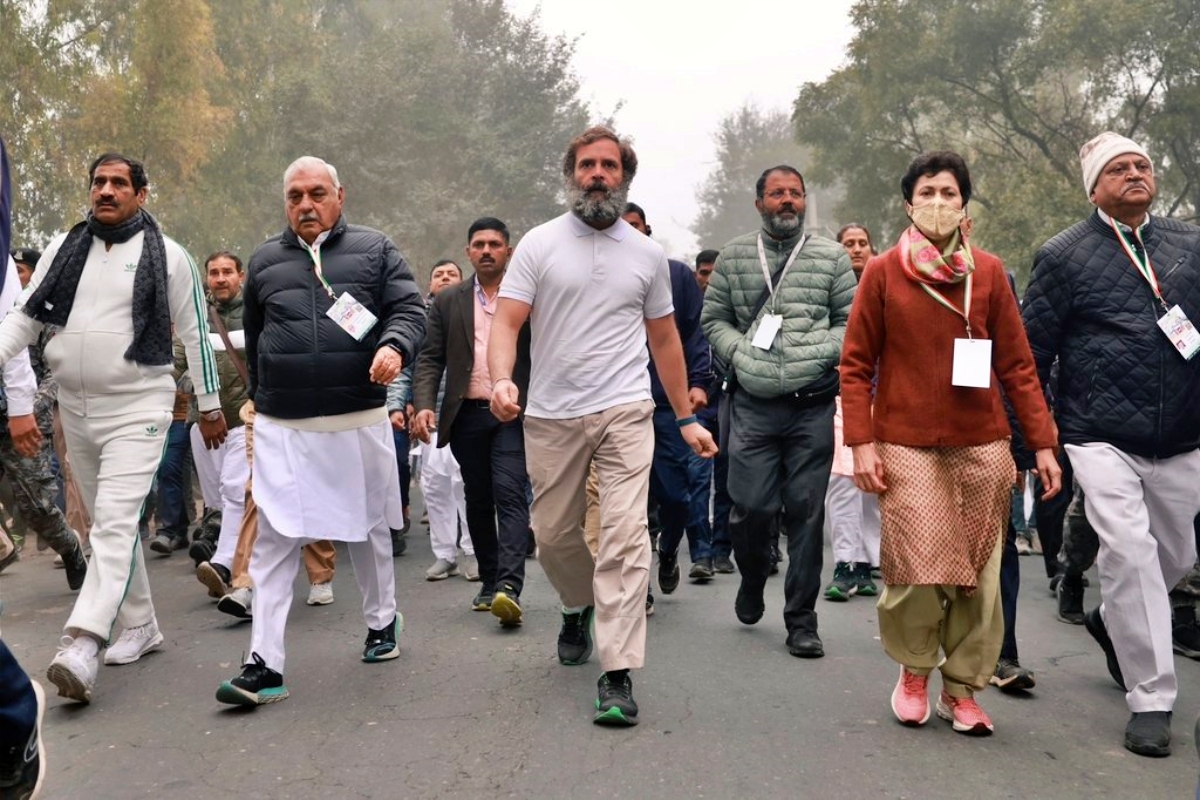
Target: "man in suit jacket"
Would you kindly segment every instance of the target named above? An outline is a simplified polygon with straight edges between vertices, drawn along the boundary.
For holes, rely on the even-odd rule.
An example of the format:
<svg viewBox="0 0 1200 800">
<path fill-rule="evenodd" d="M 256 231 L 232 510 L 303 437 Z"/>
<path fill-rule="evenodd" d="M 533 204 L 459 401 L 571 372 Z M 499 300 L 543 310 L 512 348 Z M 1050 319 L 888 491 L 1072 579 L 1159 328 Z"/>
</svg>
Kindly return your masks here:
<svg viewBox="0 0 1200 800">
<path fill-rule="evenodd" d="M 438 430 L 438 447 L 449 445 L 461 468 L 467 509 L 467 525 L 471 532 L 480 571 L 481 589 L 471 604 L 476 611 L 490 611 L 506 626 L 515 626 L 523 621 L 519 598 L 523 585 L 529 518 L 523 427 L 521 417 L 502 423 L 488 410 L 492 388 L 486 357 L 489 335 L 499 287 L 512 252 L 508 228 L 499 219 L 484 217 L 470 225 L 465 252 L 475 270 L 475 277 L 438 293 L 429 312 L 426 339 L 415 365 L 413 400 L 416 411 L 412 426 L 415 436 L 427 442 L 431 430 Z M 529 379 L 529 323 L 520 332 L 517 361 L 512 379 L 525 393 Z M 446 383 L 439 418 L 435 421 L 435 406 L 443 373 Z"/>
</svg>

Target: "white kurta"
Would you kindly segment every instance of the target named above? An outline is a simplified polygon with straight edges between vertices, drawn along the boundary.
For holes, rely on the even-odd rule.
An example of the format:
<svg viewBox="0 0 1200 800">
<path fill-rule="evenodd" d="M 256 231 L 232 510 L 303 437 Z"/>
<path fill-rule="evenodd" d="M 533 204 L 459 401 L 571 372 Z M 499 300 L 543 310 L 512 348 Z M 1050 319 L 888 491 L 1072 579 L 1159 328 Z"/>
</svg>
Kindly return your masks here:
<svg viewBox="0 0 1200 800">
<path fill-rule="evenodd" d="M 369 414 L 367 424 L 342 430 L 341 417 L 328 417 L 315 420 L 283 420 L 258 413 L 254 423 L 253 496 L 259 508 L 277 532 L 291 538 L 365 542 L 370 531 L 385 522 L 391 529 L 404 527 L 397 462 L 391 425 L 382 406 L 378 415 Z M 362 413 L 342 416 L 361 421 Z M 303 429 L 297 426 L 326 428 L 322 430 Z"/>
</svg>

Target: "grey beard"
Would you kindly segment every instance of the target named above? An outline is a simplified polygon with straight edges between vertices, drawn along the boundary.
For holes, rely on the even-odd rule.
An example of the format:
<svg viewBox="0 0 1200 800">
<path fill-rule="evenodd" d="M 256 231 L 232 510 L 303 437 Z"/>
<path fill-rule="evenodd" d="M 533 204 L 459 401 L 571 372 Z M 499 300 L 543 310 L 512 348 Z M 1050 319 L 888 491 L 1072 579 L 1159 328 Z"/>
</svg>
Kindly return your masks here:
<svg viewBox="0 0 1200 800">
<path fill-rule="evenodd" d="M 781 216 L 762 212 L 763 227 L 773 237 L 779 239 L 786 239 L 797 234 L 803 228 L 804 218 L 804 212 L 797 213 L 792 220 L 785 219 Z"/>
<path fill-rule="evenodd" d="M 602 198 L 596 199 L 577 185 L 573 179 L 567 179 L 566 198 L 569 209 L 584 221 L 588 223 L 611 224 L 621 217 L 628 199 L 629 181 L 624 181 L 615 188 L 606 191 Z"/>
</svg>

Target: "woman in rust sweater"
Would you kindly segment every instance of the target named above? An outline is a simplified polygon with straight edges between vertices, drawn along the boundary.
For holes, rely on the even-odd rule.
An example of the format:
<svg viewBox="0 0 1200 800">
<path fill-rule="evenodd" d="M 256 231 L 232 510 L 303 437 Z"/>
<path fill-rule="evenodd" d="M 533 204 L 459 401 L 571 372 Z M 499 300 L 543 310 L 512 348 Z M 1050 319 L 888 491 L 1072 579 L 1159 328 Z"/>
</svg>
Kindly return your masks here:
<svg viewBox="0 0 1200 800">
<path fill-rule="evenodd" d="M 921 725 L 929 719 L 928 675 L 940 668 L 943 684 L 936 712 L 962 734 L 989 735 L 994 727 L 973 696 L 987 685 L 1000 651 L 1004 627 L 998 589 L 1003 533 L 1016 471 L 1009 449 L 1010 432 L 1000 390 L 1011 400 L 1050 497 L 1059 490 L 1060 470 L 1054 456 L 1056 429 L 1045 403 L 1013 293 L 999 259 L 966 243 L 971 224 L 964 211 L 972 193 L 968 168 L 960 155 L 943 150 L 918 156 L 900 182 L 911 221 L 893 248 L 870 260 L 859 284 L 847 330 L 841 366 L 845 443 L 852 447 L 856 483 L 862 490 L 879 494 L 882 523 L 881 566 L 885 587 L 878 604 L 881 637 L 886 653 L 903 667 L 891 700 L 894 713 L 905 725 Z"/>
</svg>

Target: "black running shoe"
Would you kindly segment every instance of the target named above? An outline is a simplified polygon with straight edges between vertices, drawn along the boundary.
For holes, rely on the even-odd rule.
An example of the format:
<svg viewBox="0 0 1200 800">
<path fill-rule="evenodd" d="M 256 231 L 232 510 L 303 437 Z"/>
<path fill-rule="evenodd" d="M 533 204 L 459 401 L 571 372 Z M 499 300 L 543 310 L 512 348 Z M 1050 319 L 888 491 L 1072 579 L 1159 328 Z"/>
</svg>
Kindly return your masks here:
<svg viewBox="0 0 1200 800">
<path fill-rule="evenodd" d="M 1057 611 L 1057 618 L 1061 621 L 1068 624 L 1079 625 L 1084 623 L 1084 588 L 1081 575 L 1061 575 L 1056 587 Z"/>
<path fill-rule="evenodd" d="M 763 616 L 765 609 L 763 594 L 764 587 L 760 585 L 756 587 L 748 587 L 745 575 L 743 575 L 735 601 L 735 611 L 737 618 L 745 625 L 755 625 Z"/>
<path fill-rule="evenodd" d="M 627 669 L 603 673 L 598 682 L 598 695 L 595 705 L 596 711 L 593 720 L 596 724 L 626 727 L 636 725 L 638 721 L 638 707 L 632 696 L 632 682 Z"/>
<path fill-rule="evenodd" d="M 870 564 L 866 562 L 856 562 L 854 566 L 852 577 L 856 586 L 856 595 L 864 597 L 873 597 L 878 595 L 878 588 L 872 577 Z"/>
<path fill-rule="evenodd" d="M 1197 622 L 1195 608 L 1190 604 L 1172 609 L 1172 643 L 1174 652 L 1190 658 L 1200 660 L 1200 626 Z"/>
<path fill-rule="evenodd" d="M 216 552 L 216 543 L 206 538 L 202 537 L 192 542 L 188 549 L 188 554 L 198 568 L 202 564 L 211 560 Z"/>
<path fill-rule="evenodd" d="M 256 653 L 252 653 L 252 663 L 245 665 L 242 674 L 238 677 L 222 683 L 216 693 L 216 699 L 220 702 L 233 705 L 254 706 L 278 702 L 287 698 L 289 694 L 283 683 L 281 674 L 267 667 L 261 657 Z"/>
<path fill-rule="evenodd" d="M 68 585 L 71 590 L 79 590 L 85 581 L 87 571 L 87 562 L 80 544 L 77 541 L 74 550 L 63 557 L 63 561 Z"/>
<path fill-rule="evenodd" d="M 472 600 L 472 610 L 477 611 L 490 611 L 494 600 L 494 590 L 484 586 Z"/>
<path fill-rule="evenodd" d="M 737 570 L 729 555 L 723 555 L 713 558 L 713 564 L 714 572 L 718 574 L 734 574 Z"/>
<path fill-rule="evenodd" d="M 523 624 L 522 611 L 519 601 L 519 594 L 511 584 L 504 584 L 495 593 L 490 608 L 491 613 L 498 618 L 502 627 L 515 627 Z"/>
<path fill-rule="evenodd" d="M 565 665 L 581 665 L 587 661 L 592 651 L 593 645 L 591 630 L 594 607 L 586 606 L 580 613 L 562 612 L 562 627 L 559 634 L 557 647 L 559 662 Z"/>
<path fill-rule="evenodd" d="M 10 746 L 0 746 L 0 798 L 19 798 L 23 800 L 37 796 L 44 778 L 45 768 L 44 746 L 41 735 L 41 727 L 46 705 L 44 690 L 36 681 L 29 681 L 36 698 L 36 713 L 31 731 L 26 741 L 14 743 Z"/>
<path fill-rule="evenodd" d="M 220 564 L 209 561 L 205 561 L 196 567 L 196 577 L 208 590 L 208 596 L 213 599 L 219 600 L 232 591 L 231 583 L 232 579 L 229 569 Z"/>
<path fill-rule="evenodd" d="M 403 628 L 403 617 L 398 612 L 392 623 L 384 628 L 379 630 L 369 629 L 366 639 L 362 658 L 363 662 L 372 663 L 394 659 L 399 656 L 398 643 L 399 635 Z"/>
<path fill-rule="evenodd" d="M 666 595 L 672 594 L 678 586 L 681 574 L 676 555 L 660 553 L 658 573 L 660 589 Z"/>
<path fill-rule="evenodd" d="M 858 592 L 858 588 L 854 572 L 854 565 L 848 562 L 836 562 L 832 581 L 827 587 L 824 594 L 827 600 L 839 602 L 847 601 Z"/>
<path fill-rule="evenodd" d="M 1036 684 L 1034 673 L 1020 665 L 1018 660 L 1001 658 L 998 662 L 995 670 L 989 681 L 991 685 L 998 687 L 1002 692 L 1009 693 L 1023 692 L 1033 688 Z"/>
<path fill-rule="evenodd" d="M 1153 711 L 1151 712 L 1134 712 L 1126 726 L 1124 747 L 1137 755 L 1155 757 L 1164 757 L 1170 755 L 1170 728 L 1172 711 Z"/>
<path fill-rule="evenodd" d="M 1084 625 L 1087 630 L 1097 642 L 1105 653 L 1108 671 L 1113 680 L 1124 690 L 1126 690 L 1119 662 L 1099 610 L 1099 605 L 1084 616 Z"/>
</svg>

